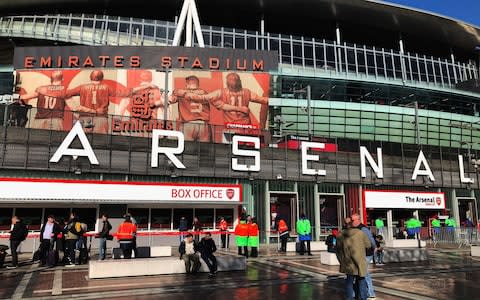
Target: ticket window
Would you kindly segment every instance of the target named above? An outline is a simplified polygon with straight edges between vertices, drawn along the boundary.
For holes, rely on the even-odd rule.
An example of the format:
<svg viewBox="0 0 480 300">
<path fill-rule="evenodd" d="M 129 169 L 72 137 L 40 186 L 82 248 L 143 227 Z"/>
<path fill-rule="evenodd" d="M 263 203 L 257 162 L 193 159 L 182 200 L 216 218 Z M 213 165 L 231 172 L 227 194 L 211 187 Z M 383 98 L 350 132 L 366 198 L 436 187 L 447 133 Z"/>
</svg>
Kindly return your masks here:
<svg viewBox="0 0 480 300">
<path fill-rule="evenodd" d="M 9 231 L 11 228 L 11 219 L 13 215 L 13 208 L 1 208 L 0 211 L 0 231 Z"/>
<path fill-rule="evenodd" d="M 372 227 L 376 227 L 375 222 L 378 218 L 379 219 L 383 220 L 385 226 L 387 226 L 387 209 L 368 209 L 367 212 L 367 226 Z"/>
<path fill-rule="evenodd" d="M 17 208 L 15 213 L 18 217 L 22 219 L 24 224 L 27 225 L 29 231 L 38 231 L 41 229 L 42 219 L 42 208 Z"/>
<path fill-rule="evenodd" d="M 148 230 L 149 213 L 149 209 L 147 208 L 128 208 L 128 213 L 133 217 L 137 224 L 137 230 L 141 231 L 142 230 Z"/>
<path fill-rule="evenodd" d="M 70 212 L 70 208 L 45 208 L 43 223 L 46 223 L 49 215 L 53 215 L 54 216 L 56 221 L 62 226 L 63 225 L 65 220 L 69 221 Z"/>
<path fill-rule="evenodd" d="M 87 225 L 88 231 L 95 231 L 95 227 L 97 219 L 97 209 L 95 208 L 72 208 L 72 212 L 75 212 L 79 218 L 79 220 Z"/>
<path fill-rule="evenodd" d="M 460 198 L 458 200 L 459 222 L 461 226 L 466 226 L 467 224 L 467 220 L 469 220 L 475 227 L 477 224 L 476 201 L 476 199 L 472 198 L 470 198 L 464 199 Z"/>
<path fill-rule="evenodd" d="M 214 209 L 195 209 L 195 215 L 198 219 L 204 230 L 209 230 L 214 229 Z"/>
<path fill-rule="evenodd" d="M 154 230 L 170 230 L 172 225 L 172 209 L 151 209 L 151 229 Z"/>
<path fill-rule="evenodd" d="M 193 209 L 174 209 L 173 214 L 173 228 L 174 230 L 178 230 L 180 222 L 181 217 L 185 217 L 187 221 L 188 227 L 190 229 L 192 228 L 193 218 Z"/>
<path fill-rule="evenodd" d="M 229 229 L 233 229 L 234 227 L 234 210 L 232 209 L 216 209 L 216 215 L 217 223 L 216 225 L 217 229 L 220 221 L 220 218 L 223 217 L 227 223 L 227 225 Z"/>
<path fill-rule="evenodd" d="M 335 195 L 321 194 L 319 195 L 320 207 L 320 211 L 321 233 L 326 234 L 333 229 L 337 229 L 340 228 L 343 216 L 343 196 Z"/>
<path fill-rule="evenodd" d="M 270 193 L 270 201 L 271 223 L 271 228 L 274 229 L 278 220 L 283 219 L 286 223 L 291 233 L 296 231 L 295 225 L 297 217 L 297 201 L 296 194 L 282 193 Z"/>
</svg>

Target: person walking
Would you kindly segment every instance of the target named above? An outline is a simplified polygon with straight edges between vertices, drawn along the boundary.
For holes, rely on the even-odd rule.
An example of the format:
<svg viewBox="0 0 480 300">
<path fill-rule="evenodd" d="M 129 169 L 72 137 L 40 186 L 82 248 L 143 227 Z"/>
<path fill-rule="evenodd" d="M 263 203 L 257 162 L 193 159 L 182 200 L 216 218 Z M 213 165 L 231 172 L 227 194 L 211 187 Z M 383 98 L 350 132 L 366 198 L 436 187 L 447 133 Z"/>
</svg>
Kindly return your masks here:
<svg viewBox="0 0 480 300">
<path fill-rule="evenodd" d="M 259 230 L 257 222 L 256 224 L 256 219 L 252 217 L 250 217 L 248 223 L 248 245 L 251 249 L 250 256 L 253 257 L 258 257 L 259 237 Z"/>
<path fill-rule="evenodd" d="M 238 255 L 244 256 L 248 258 L 248 226 L 245 219 L 241 218 L 239 223 L 237 224 L 235 228 L 235 232 L 236 244 L 238 248 Z"/>
<path fill-rule="evenodd" d="M 26 226 L 19 217 L 13 216 L 11 220 L 13 227 L 10 233 L 10 247 L 12 259 L 12 263 L 6 267 L 9 269 L 14 269 L 18 267 L 18 257 L 17 250 L 21 242 L 25 240 L 28 234 L 28 230 Z"/>
<path fill-rule="evenodd" d="M 121 250 L 122 250 L 124 260 L 125 259 L 129 259 L 131 258 L 137 229 L 136 225 L 132 223 L 130 215 L 126 215 L 123 223 L 121 223 L 117 231 L 117 240 L 119 241 Z"/>
<path fill-rule="evenodd" d="M 65 238 L 67 246 L 68 257 L 68 261 L 65 267 L 74 267 L 76 260 L 76 256 L 75 252 L 77 243 L 80 237 L 84 233 L 82 229 L 81 223 L 79 221 L 76 214 L 73 211 L 70 216 L 69 222 L 66 227 L 66 234 Z"/>
<path fill-rule="evenodd" d="M 352 227 L 351 224 L 346 224 L 345 228 L 342 231 L 337 238 L 337 255 L 340 265 L 340 272 L 346 274 L 345 287 L 345 292 L 346 300 L 353 300 L 355 296 L 355 284 L 357 287 L 357 295 L 356 299 L 363 300 L 368 299 L 368 289 L 366 281 L 367 270 L 366 249 L 371 248 L 371 242 L 367 236 L 357 227 Z"/>
<path fill-rule="evenodd" d="M 308 219 L 304 213 L 302 213 L 299 220 L 297 221 L 296 225 L 296 229 L 299 237 L 300 245 L 300 255 L 305 255 L 305 250 L 310 257 L 311 255 L 310 245 L 311 237 L 311 227 L 309 219 Z M 306 248 L 305 245 L 305 241 L 306 243 Z"/>
<path fill-rule="evenodd" d="M 99 234 L 99 260 L 104 260 L 106 257 L 106 252 L 107 240 L 112 240 L 113 236 L 110 235 L 110 231 L 112 228 L 112 226 L 108 220 L 108 215 L 104 213 L 103 215 L 102 213 L 102 224 L 101 228 L 102 228 Z"/>
<path fill-rule="evenodd" d="M 201 254 L 201 258 L 204 260 L 208 267 L 210 272 L 208 277 L 212 277 L 216 274 L 217 270 L 217 262 L 216 258 L 213 253 L 217 250 L 215 243 L 213 240 L 210 232 L 206 232 L 204 236 L 201 240 L 199 244 L 199 249 Z"/>
<path fill-rule="evenodd" d="M 227 239 L 229 242 L 228 230 L 228 226 L 227 222 L 224 217 L 220 217 L 219 228 L 219 229 L 221 233 L 221 245 L 223 249 L 224 249 L 228 248 L 228 244 Z"/>
<path fill-rule="evenodd" d="M 367 295 L 369 299 L 375 299 L 375 293 L 371 277 L 369 270 L 369 264 L 373 261 L 374 251 L 376 247 L 376 242 L 369 228 L 365 225 L 361 223 L 360 216 L 359 214 L 353 214 L 351 217 L 352 227 L 360 229 L 368 239 L 370 243 L 369 247 L 366 247 L 365 255 L 366 267 L 365 281 L 367 286 Z"/>
<path fill-rule="evenodd" d="M 280 242 L 281 242 L 280 252 L 286 252 L 287 243 L 289 236 L 289 229 L 285 220 L 281 219 L 278 222 L 277 229 L 279 233 Z"/>
</svg>

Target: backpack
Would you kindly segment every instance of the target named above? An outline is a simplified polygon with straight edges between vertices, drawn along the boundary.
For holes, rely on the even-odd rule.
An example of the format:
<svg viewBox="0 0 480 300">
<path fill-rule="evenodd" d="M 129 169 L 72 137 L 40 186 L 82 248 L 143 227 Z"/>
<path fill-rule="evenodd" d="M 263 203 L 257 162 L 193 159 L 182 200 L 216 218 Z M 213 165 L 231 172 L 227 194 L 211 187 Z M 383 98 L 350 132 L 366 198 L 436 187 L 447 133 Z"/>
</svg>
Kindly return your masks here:
<svg viewBox="0 0 480 300">
<path fill-rule="evenodd" d="M 74 234 L 78 236 L 79 236 L 83 235 L 85 231 L 83 229 L 80 222 L 73 222 L 69 229 L 69 232 Z"/>
<path fill-rule="evenodd" d="M 23 230 L 21 238 L 21 241 L 27 240 L 26 239 L 28 236 L 29 231 L 28 230 L 27 226 L 23 226 Z"/>
</svg>

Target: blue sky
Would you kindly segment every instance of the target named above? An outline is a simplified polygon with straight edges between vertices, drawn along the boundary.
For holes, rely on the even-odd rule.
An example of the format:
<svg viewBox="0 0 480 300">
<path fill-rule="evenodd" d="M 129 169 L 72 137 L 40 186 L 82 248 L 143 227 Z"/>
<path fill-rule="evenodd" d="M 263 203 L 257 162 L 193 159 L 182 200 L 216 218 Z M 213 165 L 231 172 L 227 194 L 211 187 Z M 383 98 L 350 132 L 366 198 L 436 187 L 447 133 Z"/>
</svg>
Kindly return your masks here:
<svg viewBox="0 0 480 300">
<path fill-rule="evenodd" d="M 421 9 L 430 11 L 461 20 L 468 22 L 477 26 L 480 26 L 480 0 L 388 0 L 384 2 L 390 2 L 408 6 Z"/>
</svg>

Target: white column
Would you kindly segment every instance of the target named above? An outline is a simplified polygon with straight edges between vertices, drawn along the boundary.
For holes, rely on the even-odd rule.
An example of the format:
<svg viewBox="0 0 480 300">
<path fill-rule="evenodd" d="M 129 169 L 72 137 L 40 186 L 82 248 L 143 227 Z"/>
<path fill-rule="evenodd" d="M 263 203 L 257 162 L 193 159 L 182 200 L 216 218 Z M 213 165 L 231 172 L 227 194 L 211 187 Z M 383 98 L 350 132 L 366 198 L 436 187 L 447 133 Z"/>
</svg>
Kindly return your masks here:
<svg viewBox="0 0 480 300">
<path fill-rule="evenodd" d="M 314 188 L 314 212 L 315 221 L 314 219 L 315 229 L 315 239 L 316 241 L 320 240 L 320 227 L 321 223 L 320 216 L 320 207 L 319 198 L 318 187 L 318 183 L 315 183 Z"/>
<path fill-rule="evenodd" d="M 393 212 L 390 208 L 388 211 L 387 209 L 387 235 L 386 240 L 393 240 Z"/>
<path fill-rule="evenodd" d="M 458 204 L 458 199 L 456 195 L 456 191 L 454 188 L 452 191 L 452 205 L 450 213 L 450 217 L 452 217 L 454 218 L 456 222 L 456 226 L 458 227 L 460 226 L 459 217 L 460 217 L 458 208 L 459 202 Z"/>
<path fill-rule="evenodd" d="M 269 182 L 268 179 L 265 183 L 265 191 L 264 202 L 265 210 L 264 208 L 265 214 L 265 221 L 264 226 L 266 234 L 266 245 L 270 244 L 271 215 L 270 210 L 270 195 L 269 186 Z"/>
</svg>

